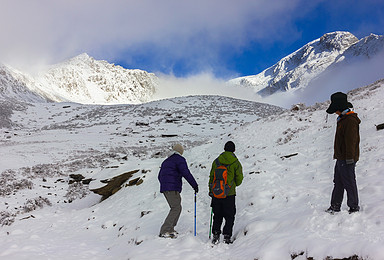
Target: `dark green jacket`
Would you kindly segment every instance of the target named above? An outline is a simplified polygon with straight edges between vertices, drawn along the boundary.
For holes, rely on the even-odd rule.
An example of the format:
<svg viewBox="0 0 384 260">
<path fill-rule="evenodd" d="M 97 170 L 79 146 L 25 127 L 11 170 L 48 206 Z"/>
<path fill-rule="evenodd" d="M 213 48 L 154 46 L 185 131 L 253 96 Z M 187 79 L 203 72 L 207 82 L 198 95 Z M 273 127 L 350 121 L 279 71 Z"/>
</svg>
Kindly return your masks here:
<svg viewBox="0 0 384 260">
<path fill-rule="evenodd" d="M 356 163 L 359 159 L 359 141 L 360 143 L 359 128 L 360 120 L 357 116 L 357 114 L 353 112 L 350 112 L 345 115 L 341 117 L 337 123 L 337 126 L 334 143 L 334 159 L 340 160 L 344 160 L 353 159 Z"/>
<path fill-rule="evenodd" d="M 237 158 L 234 153 L 226 151 L 221 154 L 220 154 L 218 158 L 220 163 L 226 165 L 230 165 L 227 167 L 228 171 L 228 177 L 227 181 L 229 185 L 230 185 L 234 179 L 234 181 L 229 193 L 228 196 L 235 195 L 236 193 L 236 186 L 238 186 L 242 183 L 243 177 L 242 165 L 241 164 Z M 217 166 L 215 160 L 212 164 L 212 168 L 211 168 L 209 181 L 208 185 L 211 193 L 211 184 L 213 181 L 214 176 L 214 172 Z"/>
</svg>

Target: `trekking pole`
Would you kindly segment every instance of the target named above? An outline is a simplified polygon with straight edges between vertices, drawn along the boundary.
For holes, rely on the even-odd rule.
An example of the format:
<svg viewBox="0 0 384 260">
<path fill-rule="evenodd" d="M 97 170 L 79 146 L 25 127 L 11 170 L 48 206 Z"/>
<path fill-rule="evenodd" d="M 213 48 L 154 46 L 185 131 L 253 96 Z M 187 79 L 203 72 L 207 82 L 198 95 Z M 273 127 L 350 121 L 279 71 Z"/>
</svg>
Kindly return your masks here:
<svg viewBox="0 0 384 260">
<path fill-rule="evenodd" d="M 213 211 L 213 207 L 211 210 L 210 224 L 209 233 L 209 239 L 211 239 L 212 224 Z"/>
<path fill-rule="evenodd" d="M 195 190 L 195 194 L 194 201 L 195 205 L 194 218 L 194 236 L 196 236 L 196 192 Z"/>
</svg>

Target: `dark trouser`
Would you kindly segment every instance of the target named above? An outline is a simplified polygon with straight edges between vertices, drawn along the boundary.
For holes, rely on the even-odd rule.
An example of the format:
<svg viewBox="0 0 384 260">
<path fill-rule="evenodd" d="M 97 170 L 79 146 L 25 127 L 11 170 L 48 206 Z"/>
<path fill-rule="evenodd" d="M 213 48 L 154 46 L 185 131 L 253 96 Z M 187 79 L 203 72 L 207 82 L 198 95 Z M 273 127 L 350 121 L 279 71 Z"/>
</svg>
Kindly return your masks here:
<svg viewBox="0 0 384 260">
<path fill-rule="evenodd" d="M 164 234 L 168 232 L 170 233 L 175 232 L 174 227 L 176 226 L 181 213 L 182 208 L 181 203 L 181 197 L 179 192 L 177 191 L 166 191 L 163 193 L 170 207 L 170 209 L 169 213 L 164 222 L 160 230 L 160 234 Z"/>
<path fill-rule="evenodd" d="M 335 209 L 340 209 L 343 199 L 344 193 L 345 189 L 347 193 L 347 204 L 349 207 L 354 209 L 359 207 L 358 191 L 357 188 L 355 172 L 355 163 L 351 164 L 346 164 L 346 160 L 337 160 L 336 163 L 334 173 L 334 188 L 332 194 L 331 202 L 331 206 Z"/>
<path fill-rule="evenodd" d="M 236 211 L 235 200 L 235 196 L 233 195 L 234 196 L 229 196 L 223 199 L 212 198 L 212 202 L 211 204 L 213 211 L 214 215 L 213 218 L 213 222 L 212 233 L 215 234 L 221 234 L 221 227 L 223 220 L 224 219 L 225 219 L 225 223 L 222 234 L 232 236 L 232 231 L 234 223 Z"/>
</svg>

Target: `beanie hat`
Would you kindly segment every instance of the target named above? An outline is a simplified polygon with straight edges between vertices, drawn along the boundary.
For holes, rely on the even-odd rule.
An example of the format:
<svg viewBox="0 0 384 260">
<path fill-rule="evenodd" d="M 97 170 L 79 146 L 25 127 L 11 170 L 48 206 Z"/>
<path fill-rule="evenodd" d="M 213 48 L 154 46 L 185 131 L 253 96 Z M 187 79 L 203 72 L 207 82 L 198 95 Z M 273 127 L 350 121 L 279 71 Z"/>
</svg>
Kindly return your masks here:
<svg viewBox="0 0 384 260">
<path fill-rule="evenodd" d="M 224 149 L 225 151 L 234 152 L 235 152 L 235 144 L 231 141 L 229 141 L 225 144 Z"/>
<path fill-rule="evenodd" d="M 183 154 L 184 150 L 183 146 L 180 144 L 175 144 L 173 147 L 173 151 L 174 151 L 178 152 L 181 156 Z"/>
<path fill-rule="evenodd" d="M 345 109 L 351 108 L 354 106 L 349 102 L 347 100 L 347 95 L 341 92 L 338 92 L 331 95 L 331 103 L 327 110 L 325 111 L 329 114 L 332 114 L 336 112 L 337 111 L 343 112 Z"/>
</svg>

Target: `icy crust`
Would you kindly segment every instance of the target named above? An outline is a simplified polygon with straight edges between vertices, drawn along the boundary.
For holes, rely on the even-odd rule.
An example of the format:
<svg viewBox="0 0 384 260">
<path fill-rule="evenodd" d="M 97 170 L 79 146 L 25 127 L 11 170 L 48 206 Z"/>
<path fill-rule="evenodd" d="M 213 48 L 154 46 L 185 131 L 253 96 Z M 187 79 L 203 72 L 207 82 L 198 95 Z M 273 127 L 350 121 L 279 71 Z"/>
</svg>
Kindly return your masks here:
<svg viewBox="0 0 384 260">
<path fill-rule="evenodd" d="M 23 205 L 25 198 L 31 199 L 36 198 L 36 192 L 50 200 L 52 205 L 16 216 L 12 224 L 2 226 L 1 233 L 0 257 L 8 259 L 40 258 L 45 259 L 212 259 L 218 256 L 222 259 L 327 259 L 341 259 L 355 255 L 362 259 L 382 259 L 384 250 L 383 235 L 384 230 L 383 221 L 384 214 L 382 170 L 384 166 L 383 153 L 384 131 L 376 131 L 375 124 L 383 123 L 379 116 L 384 107 L 384 79 L 369 86 L 349 92 L 348 96 L 361 120 L 361 158 L 356 167 L 357 182 L 360 198 L 361 212 L 349 215 L 345 200 L 340 213 L 333 215 L 323 212 L 329 205 L 332 188 L 334 162 L 332 158 L 336 119 L 333 115 L 326 118 L 325 110 L 330 102 L 320 103 L 310 107 L 299 105 L 288 111 L 281 111 L 263 118 L 251 118 L 246 112 L 226 113 L 215 112 L 209 115 L 212 99 L 181 98 L 155 102 L 147 105 L 153 109 L 132 118 L 117 111 L 117 107 L 105 108 L 105 117 L 98 116 L 86 119 L 85 115 L 97 107 L 70 104 L 72 108 L 36 106 L 27 110 L 27 116 L 32 120 L 24 122 L 31 128 L 31 136 L 19 135 L 1 143 L 5 160 L 21 167 L 41 163 L 64 161 L 77 157 L 85 161 L 103 153 L 108 160 L 107 165 L 84 166 L 77 171 L 89 178 L 99 173 L 106 177 L 136 169 L 142 169 L 135 176 L 144 180 L 140 186 L 124 187 L 111 197 L 100 203 L 98 197 L 91 194 L 70 203 L 56 203 L 65 199 L 65 184 L 44 192 L 34 178 L 34 189 L 6 197 L 1 197 L 1 204 L 14 202 Z M 208 238 L 210 219 L 210 201 L 207 182 L 212 161 L 222 152 L 224 143 L 230 139 L 236 143 L 236 154 L 243 166 L 244 174 L 243 184 L 237 188 L 237 211 L 232 245 L 220 244 L 213 248 Z M 160 227 L 168 212 L 168 205 L 159 190 L 157 175 L 161 163 L 167 155 L 169 145 L 176 141 L 186 145 L 185 155 L 190 169 L 199 184 L 200 191 L 197 196 L 197 236 L 194 238 L 194 190 L 184 182 L 182 196 L 183 212 L 176 228 L 179 233 L 178 238 L 173 240 L 158 237 Z M 194 119 L 189 123 L 172 111 L 161 119 L 154 114 L 156 110 L 161 114 L 175 106 L 180 108 L 195 102 L 197 108 L 182 110 Z M 85 127 L 80 126 L 65 128 L 63 123 L 79 114 Z M 159 137 L 164 133 L 185 133 L 177 137 Z M 41 126 L 56 125 L 62 127 L 50 130 Z M 21 120 L 21 114 L 15 113 L 11 120 Z M 46 186 L 54 185 L 54 179 L 46 179 Z M 200 121 L 192 114 L 201 112 Z M 47 192 L 58 194 L 49 197 Z M 2 170 L 7 165 L 2 160 Z M 213 122 L 214 118 L 225 122 Z M 27 146 L 30 153 L 24 154 Z"/>
</svg>

